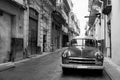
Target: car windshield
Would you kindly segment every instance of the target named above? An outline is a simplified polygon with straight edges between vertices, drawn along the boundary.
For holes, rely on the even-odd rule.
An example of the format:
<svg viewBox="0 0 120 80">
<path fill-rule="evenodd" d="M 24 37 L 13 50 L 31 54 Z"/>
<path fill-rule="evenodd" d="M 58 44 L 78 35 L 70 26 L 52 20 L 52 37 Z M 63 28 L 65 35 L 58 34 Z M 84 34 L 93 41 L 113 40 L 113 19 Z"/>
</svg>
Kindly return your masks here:
<svg viewBox="0 0 120 80">
<path fill-rule="evenodd" d="M 70 45 L 73 46 L 83 46 L 92 47 L 96 47 L 96 40 L 90 39 L 73 39 L 70 41 Z"/>
</svg>

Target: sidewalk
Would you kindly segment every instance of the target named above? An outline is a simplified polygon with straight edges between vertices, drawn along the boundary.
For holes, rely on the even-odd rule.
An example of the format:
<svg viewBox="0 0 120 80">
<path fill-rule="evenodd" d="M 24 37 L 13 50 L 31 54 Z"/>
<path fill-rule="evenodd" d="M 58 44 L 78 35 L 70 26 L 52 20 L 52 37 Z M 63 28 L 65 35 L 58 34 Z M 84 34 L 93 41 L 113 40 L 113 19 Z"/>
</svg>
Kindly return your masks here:
<svg viewBox="0 0 120 80">
<path fill-rule="evenodd" d="M 105 58 L 104 64 L 105 68 L 105 70 L 112 80 L 120 80 L 120 66 L 119 66 L 112 62 L 109 58 Z"/>
<path fill-rule="evenodd" d="M 53 53 L 51 52 L 42 52 L 44 53 L 40 54 L 31 55 L 30 58 L 23 59 L 12 63 L 14 63 L 14 65 L 15 65 L 19 63 L 27 61 L 35 58 L 39 58 L 47 55 Z"/>
<path fill-rule="evenodd" d="M 18 64 L 22 62 L 24 62 L 35 58 L 39 58 L 47 55 L 53 53 L 51 52 L 44 52 L 40 55 L 31 55 L 30 58 L 23 59 L 18 61 L 13 62 L 9 62 L 0 64 L 0 71 L 3 71 L 10 68 L 13 68 Z"/>
<path fill-rule="evenodd" d="M 53 53 L 53 52 L 44 52 L 40 55 L 41 54 L 37 55 L 31 55 L 30 58 L 23 59 L 18 61 L 13 62 L 9 62 L 0 64 L 0 71 L 3 71 L 10 68 L 13 68 L 17 65 L 15 64 L 19 64 L 19 63 L 27 61 L 35 58 L 39 58 L 50 54 Z M 66 48 L 61 48 L 63 49 L 56 49 L 58 50 L 54 51 L 55 52 L 60 51 Z"/>
<path fill-rule="evenodd" d="M 4 63 L 0 64 L 0 71 L 1 71 L 11 68 L 15 67 L 14 63 L 12 62 L 7 62 L 9 63 Z"/>
</svg>

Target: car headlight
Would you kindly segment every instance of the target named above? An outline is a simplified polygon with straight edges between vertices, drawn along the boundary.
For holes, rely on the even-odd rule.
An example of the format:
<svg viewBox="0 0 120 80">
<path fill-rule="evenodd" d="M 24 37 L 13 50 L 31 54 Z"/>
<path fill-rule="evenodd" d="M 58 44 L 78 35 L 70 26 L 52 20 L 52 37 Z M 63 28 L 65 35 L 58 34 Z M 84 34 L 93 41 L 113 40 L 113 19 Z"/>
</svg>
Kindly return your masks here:
<svg viewBox="0 0 120 80">
<path fill-rule="evenodd" d="M 63 52 L 62 57 L 66 58 L 67 56 L 67 50 Z"/>
<path fill-rule="evenodd" d="M 68 52 L 68 56 L 71 56 L 71 52 L 69 50 Z"/>
<path fill-rule="evenodd" d="M 103 60 L 104 57 L 102 53 L 98 52 L 96 52 L 95 55 L 98 61 L 99 60 Z"/>
<path fill-rule="evenodd" d="M 71 52 L 68 50 L 67 50 L 63 52 L 62 57 L 62 63 L 65 64 L 69 63 L 69 59 L 68 59 L 70 55 L 71 57 Z"/>
<path fill-rule="evenodd" d="M 64 51 L 62 57 L 66 58 L 67 57 L 71 56 L 71 52 L 69 50 L 65 50 L 67 51 Z"/>
</svg>

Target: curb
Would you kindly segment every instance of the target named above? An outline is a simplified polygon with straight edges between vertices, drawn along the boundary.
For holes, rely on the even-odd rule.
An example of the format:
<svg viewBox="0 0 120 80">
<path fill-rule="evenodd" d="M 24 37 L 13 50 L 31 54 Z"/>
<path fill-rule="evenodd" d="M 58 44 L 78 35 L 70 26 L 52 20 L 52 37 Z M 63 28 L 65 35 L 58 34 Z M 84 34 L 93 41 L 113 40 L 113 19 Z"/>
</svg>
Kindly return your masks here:
<svg viewBox="0 0 120 80">
<path fill-rule="evenodd" d="M 23 62 L 29 61 L 29 60 L 38 58 L 51 54 L 53 52 L 49 52 L 47 53 L 43 53 L 40 55 L 30 56 L 30 58 L 28 58 L 18 61 L 14 62 L 15 65 Z"/>
<path fill-rule="evenodd" d="M 112 80 L 119 80 L 120 78 L 120 66 L 117 65 L 110 60 L 112 59 L 106 58 L 105 59 L 104 63 L 105 69 L 105 70 L 109 76 Z"/>
<path fill-rule="evenodd" d="M 11 68 L 14 68 L 17 64 L 28 61 L 32 59 L 39 58 L 47 55 L 53 53 L 51 52 L 47 53 L 43 53 L 42 55 L 38 55 L 32 56 L 29 58 L 24 59 L 19 61 L 13 62 L 1 63 L 0 66 L 0 72 Z"/>
<path fill-rule="evenodd" d="M 3 71 L 10 68 L 14 68 L 15 66 L 16 65 L 12 62 L 6 62 L 8 63 L 4 63 L 0 64 L 0 71 Z"/>
</svg>

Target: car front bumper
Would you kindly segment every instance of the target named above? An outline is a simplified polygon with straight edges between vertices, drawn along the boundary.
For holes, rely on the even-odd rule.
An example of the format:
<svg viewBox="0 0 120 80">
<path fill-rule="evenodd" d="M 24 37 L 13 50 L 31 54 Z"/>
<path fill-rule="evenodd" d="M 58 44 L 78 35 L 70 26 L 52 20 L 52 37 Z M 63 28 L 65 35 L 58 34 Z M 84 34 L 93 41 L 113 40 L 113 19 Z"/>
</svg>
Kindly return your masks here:
<svg viewBox="0 0 120 80">
<path fill-rule="evenodd" d="M 75 64 L 61 64 L 62 67 L 66 68 L 70 68 L 83 69 L 96 69 L 101 70 L 105 67 L 102 66 L 92 65 L 93 66 L 87 65 Z"/>
</svg>

